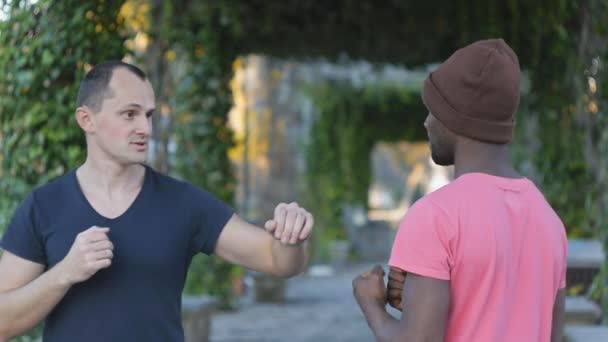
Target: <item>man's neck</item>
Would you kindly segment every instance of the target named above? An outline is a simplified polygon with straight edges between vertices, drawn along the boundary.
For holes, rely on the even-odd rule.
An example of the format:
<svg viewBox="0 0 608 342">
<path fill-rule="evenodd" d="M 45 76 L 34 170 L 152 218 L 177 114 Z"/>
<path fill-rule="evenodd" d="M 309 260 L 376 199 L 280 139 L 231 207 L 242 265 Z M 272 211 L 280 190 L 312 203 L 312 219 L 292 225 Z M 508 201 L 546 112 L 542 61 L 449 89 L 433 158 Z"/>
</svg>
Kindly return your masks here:
<svg viewBox="0 0 608 342">
<path fill-rule="evenodd" d="M 97 160 L 88 156 L 86 162 L 77 169 L 77 177 L 82 187 L 86 187 L 87 189 L 111 198 L 115 194 L 119 194 L 127 192 L 136 191 L 142 187 L 145 174 L 145 167 L 139 164 L 122 165 L 114 161 L 106 160 Z"/>
<path fill-rule="evenodd" d="M 498 145 L 468 140 L 459 142 L 457 145 L 455 153 L 455 177 L 457 178 L 463 174 L 476 172 L 480 173 L 484 173 L 500 177 L 511 178 L 522 178 L 514 168 L 512 162 L 508 145 Z"/>
</svg>

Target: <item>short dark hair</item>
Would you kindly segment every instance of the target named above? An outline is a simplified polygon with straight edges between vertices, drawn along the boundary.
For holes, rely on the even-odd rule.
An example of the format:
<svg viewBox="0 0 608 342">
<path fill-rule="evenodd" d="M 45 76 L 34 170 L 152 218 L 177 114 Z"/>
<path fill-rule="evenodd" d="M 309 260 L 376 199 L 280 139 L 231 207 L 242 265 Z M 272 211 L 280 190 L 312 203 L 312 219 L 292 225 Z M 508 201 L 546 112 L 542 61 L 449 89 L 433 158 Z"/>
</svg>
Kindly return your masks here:
<svg viewBox="0 0 608 342">
<path fill-rule="evenodd" d="M 102 106 L 103 100 L 113 96 L 108 86 L 114 70 L 120 68 L 124 68 L 136 75 L 142 80 L 146 80 L 147 78 L 144 72 L 136 66 L 120 61 L 108 61 L 96 65 L 87 73 L 80 86 L 77 102 L 77 107 L 85 105 L 95 112 L 99 112 Z"/>
</svg>

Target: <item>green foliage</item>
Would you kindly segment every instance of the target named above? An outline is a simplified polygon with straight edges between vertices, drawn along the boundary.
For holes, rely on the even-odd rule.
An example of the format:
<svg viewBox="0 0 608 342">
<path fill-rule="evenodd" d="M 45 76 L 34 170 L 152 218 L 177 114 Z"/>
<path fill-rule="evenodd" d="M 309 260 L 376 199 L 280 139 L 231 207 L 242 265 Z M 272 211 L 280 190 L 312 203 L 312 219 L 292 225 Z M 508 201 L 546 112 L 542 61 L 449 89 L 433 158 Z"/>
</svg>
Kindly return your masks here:
<svg viewBox="0 0 608 342">
<path fill-rule="evenodd" d="M 605 44 L 608 40 L 608 23 L 605 19 L 608 15 L 608 3 L 595 0 L 588 3 L 590 15 L 587 24 L 590 44 L 581 51 L 581 64 L 585 69 L 585 74 L 580 76 L 577 89 L 582 99 L 578 107 L 583 117 L 583 126 L 585 134 L 584 148 L 587 165 L 594 177 L 594 186 L 588 194 L 587 211 L 589 224 L 596 229 L 595 234 L 603 239 L 604 250 L 608 252 L 608 48 Z M 608 315 L 608 260 L 606 260 L 600 273 L 596 279 L 591 290 L 592 297 L 603 304 L 605 322 Z"/>
<path fill-rule="evenodd" d="M 417 91 L 392 85 L 378 86 L 368 86 L 356 88 L 343 84 L 329 83 L 309 89 L 310 95 L 319 113 L 311 130 L 310 144 L 307 148 L 307 205 L 314 214 L 318 233 L 322 248 L 326 241 L 347 238 L 342 219 L 342 208 L 345 204 L 367 206 L 368 189 L 370 184 L 371 150 L 377 141 L 424 140 L 425 132 L 422 124 L 427 112 L 422 105 Z"/>
<path fill-rule="evenodd" d="M 0 231 L 4 229 L 16 205 L 28 191 L 64 173 L 84 160 L 84 138 L 73 117 L 78 86 L 87 65 L 110 59 L 120 59 L 124 54 L 123 41 L 120 33 L 121 23 L 116 20 L 121 1 L 58 1 L 41 0 L 32 6 L 23 1 L 6 1 L 5 8 L 10 8 L 10 16 L 4 21 L 0 21 L 0 115 L 0 190 L 4 196 L 0 206 Z"/>
<path fill-rule="evenodd" d="M 229 82 L 232 76 L 232 64 L 236 57 L 236 35 L 234 24 L 225 18 L 230 18 L 230 6 L 205 2 L 196 2 L 186 9 L 188 13 L 179 32 L 179 46 L 186 54 L 189 67 L 187 76 L 181 81 L 176 93 L 175 109 L 178 121 L 176 124 L 178 149 L 176 156 L 176 171 L 182 177 L 207 190 L 227 203 L 232 203 L 235 185 L 235 181 L 227 151 L 233 144 L 232 132 L 227 125 L 228 113 L 232 104 L 232 96 L 229 87 Z M 198 255 L 193 261 L 185 289 L 187 293 L 209 293 L 219 297 L 224 307 L 229 308 L 235 305 L 232 283 L 235 278 L 242 274 L 242 269 L 223 261 Z"/>
<path fill-rule="evenodd" d="M 294 58 L 319 57 L 337 59 L 345 55 L 374 62 L 416 66 L 445 58 L 456 49 L 477 39 L 501 36 L 519 48 L 518 52 L 527 63 L 542 50 L 549 48 L 555 56 L 565 52 L 558 45 L 545 45 L 545 39 L 552 40 L 554 36 L 572 40 L 571 32 L 576 32 L 580 1 L 574 0 L 537 1 L 519 0 L 489 0 L 398 1 L 394 0 L 386 1 L 380 6 L 373 0 L 348 1 L 340 0 L 321 2 L 290 0 L 271 2 L 255 0 L 235 3 L 226 2 L 211 9 L 219 14 L 239 33 L 246 33 L 238 43 L 229 43 L 239 47 L 239 53 L 262 53 L 277 57 Z M 554 66 L 555 60 L 544 61 Z"/>
<path fill-rule="evenodd" d="M 33 342 L 40 341 L 40 340 L 42 336 L 42 325 L 40 325 L 30 331 L 26 334 L 22 336 L 16 337 L 9 340 L 9 342 Z"/>
<path fill-rule="evenodd" d="M 243 273 L 242 268 L 230 264 L 216 257 L 203 255 L 198 254 L 194 257 L 190 267 L 184 293 L 192 295 L 208 294 L 217 297 L 220 301 L 220 309 L 229 310 L 237 309 L 240 295 L 237 282 L 238 284 Z"/>
</svg>

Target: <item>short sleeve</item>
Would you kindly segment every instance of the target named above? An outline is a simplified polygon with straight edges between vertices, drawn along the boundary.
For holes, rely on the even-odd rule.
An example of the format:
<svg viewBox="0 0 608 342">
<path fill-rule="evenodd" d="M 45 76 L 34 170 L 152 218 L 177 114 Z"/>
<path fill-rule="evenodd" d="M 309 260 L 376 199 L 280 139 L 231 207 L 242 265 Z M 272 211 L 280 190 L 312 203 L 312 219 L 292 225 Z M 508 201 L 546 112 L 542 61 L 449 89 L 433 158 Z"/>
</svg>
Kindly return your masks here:
<svg viewBox="0 0 608 342">
<path fill-rule="evenodd" d="M 567 268 L 565 265 L 561 274 L 559 286 L 559 289 L 565 289 L 566 287 L 566 276 Z"/>
<path fill-rule="evenodd" d="M 405 271 L 417 274 L 422 276 L 444 280 L 450 280 L 452 260 L 452 254 L 450 246 L 451 237 L 448 233 L 454 228 L 449 225 L 446 214 L 429 200 L 423 198 L 411 207 L 401 222 L 392 248 L 389 265 L 399 268 Z"/>
<path fill-rule="evenodd" d="M 233 209 L 222 201 L 210 193 L 206 191 L 196 188 L 191 199 L 194 206 L 195 214 L 195 230 L 192 243 L 194 254 L 200 252 L 209 255 L 213 254 L 218 239 L 224 227 L 234 213 Z"/>
<path fill-rule="evenodd" d="M 563 248 L 562 269 L 559 284 L 559 289 L 565 289 L 567 284 L 567 265 L 568 247 L 568 243 L 567 236 L 565 230 L 562 225 L 562 242 Z"/>
<path fill-rule="evenodd" d="M 36 226 L 40 223 L 37 221 L 35 198 L 33 191 L 26 198 L 17 209 L 7 229 L 4 233 L 0 242 L 0 248 L 30 261 L 45 265 L 46 263 L 46 255 L 42 238 L 40 234 L 40 228 Z"/>
</svg>

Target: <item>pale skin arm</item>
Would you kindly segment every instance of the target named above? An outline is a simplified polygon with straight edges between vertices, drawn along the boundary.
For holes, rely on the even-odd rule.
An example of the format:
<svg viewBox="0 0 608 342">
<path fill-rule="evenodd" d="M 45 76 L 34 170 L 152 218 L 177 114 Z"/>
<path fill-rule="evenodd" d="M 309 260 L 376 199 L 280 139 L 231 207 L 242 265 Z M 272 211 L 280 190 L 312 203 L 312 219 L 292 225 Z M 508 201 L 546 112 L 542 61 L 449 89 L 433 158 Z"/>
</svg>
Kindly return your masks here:
<svg viewBox="0 0 608 342">
<path fill-rule="evenodd" d="M 44 266 L 19 257 L 9 252 L 4 252 L 0 260 L 0 318 L 0 341 L 6 341 L 10 338 L 19 335 L 32 328 L 46 316 L 65 294 L 69 288 L 62 278 L 61 274 L 54 268 L 44 273 Z"/>
<path fill-rule="evenodd" d="M 286 204 L 282 203 L 276 207 L 274 218 L 266 222 L 264 229 L 248 223 L 236 215 L 229 220 L 219 237 L 215 251 L 218 256 L 232 263 L 240 265 L 249 269 L 285 278 L 299 274 L 303 271 L 308 261 L 307 242 L 314 224 L 313 216 L 295 203 Z"/>
<path fill-rule="evenodd" d="M 20 335 L 34 327 L 46 317 L 65 295 L 72 285 L 85 280 L 89 278 L 99 270 L 110 266 L 113 247 L 107 236 L 107 228 L 92 227 L 88 230 L 79 234 L 66 257 L 54 267 L 45 272 L 43 265 L 24 259 L 12 253 L 5 251 L 0 258 L 0 341 L 4 342 L 12 337 Z"/>
</svg>

